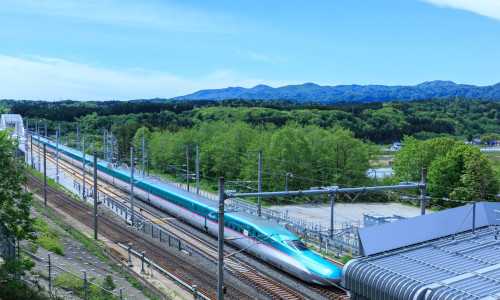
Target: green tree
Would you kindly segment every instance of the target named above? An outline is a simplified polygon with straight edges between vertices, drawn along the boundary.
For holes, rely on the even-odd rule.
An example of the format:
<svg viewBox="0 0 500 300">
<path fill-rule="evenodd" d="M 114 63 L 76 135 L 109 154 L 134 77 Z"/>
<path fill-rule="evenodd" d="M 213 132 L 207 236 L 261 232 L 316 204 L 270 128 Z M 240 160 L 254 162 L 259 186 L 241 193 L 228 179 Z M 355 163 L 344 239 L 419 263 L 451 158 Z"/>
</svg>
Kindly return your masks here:
<svg viewBox="0 0 500 300">
<path fill-rule="evenodd" d="M 497 133 L 489 133 L 491 134 L 484 135 L 480 137 L 481 142 L 484 143 L 490 144 L 492 140 L 494 140 L 496 141 L 500 139 L 500 135 Z"/>
<path fill-rule="evenodd" d="M 469 201 L 494 201 L 498 199 L 497 195 L 499 190 L 499 184 L 498 175 L 493 170 L 490 162 L 484 153 L 479 150 L 480 149 L 468 147 L 465 151 L 465 158 L 464 167 L 460 179 L 460 184 L 450 195 L 450 197 Z"/>
<path fill-rule="evenodd" d="M 420 141 L 413 137 L 409 136 L 405 136 L 403 143 L 403 147 L 395 153 L 394 160 L 394 164 L 393 168 L 395 172 L 395 177 L 399 180 L 421 180 L 421 173 L 423 168 L 429 168 L 429 167 L 436 157 L 446 154 L 457 142 L 449 138 L 435 138 L 424 141 Z"/>
<path fill-rule="evenodd" d="M 435 138 L 423 142 L 411 137 L 405 137 L 403 148 L 396 153 L 394 169 L 397 179 L 420 180 L 420 171 L 423 167 L 428 169 L 428 185 L 427 190 L 432 197 L 468 201 L 476 201 L 495 200 L 498 193 L 499 185 L 498 177 L 493 170 L 490 162 L 484 153 L 472 146 L 446 138 Z M 461 204 L 456 202 L 447 202 L 443 200 L 434 200 L 437 204 L 448 206 L 455 206 Z"/>
<path fill-rule="evenodd" d="M 33 227 L 34 220 L 30 215 L 30 207 L 33 199 L 33 195 L 24 191 L 23 185 L 27 183 L 28 178 L 24 172 L 24 167 L 22 162 L 13 159 L 13 155 L 17 148 L 17 140 L 9 139 L 9 131 L 0 131 L 0 230 L 4 236 L 12 236 L 16 240 L 29 239 L 34 240 Z M 4 262 L 0 267 L 0 279 L 1 285 L 0 290 L 5 289 L 15 289 L 19 288 L 19 283 L 14 282 L 8 274 L 21 274 L 26 270 L 30 269 L 33 265 L 29 260 L 15 260 L 11 257 L 3 257 Z"/>
</svg>

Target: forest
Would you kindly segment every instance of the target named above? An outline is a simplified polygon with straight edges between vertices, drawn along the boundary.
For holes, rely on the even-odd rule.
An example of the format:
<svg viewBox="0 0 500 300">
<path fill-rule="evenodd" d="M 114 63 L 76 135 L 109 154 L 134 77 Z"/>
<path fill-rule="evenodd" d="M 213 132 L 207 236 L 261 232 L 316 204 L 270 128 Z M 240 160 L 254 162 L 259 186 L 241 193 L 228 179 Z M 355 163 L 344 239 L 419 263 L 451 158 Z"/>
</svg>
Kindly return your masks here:
<svg viewBox="0 0 500 300">
<path fill-rule="evenodd" d="M 200 168 L 203 184 L 214 188 L 217 177 L 223 176 L 240 189 L 256 188 L 258 154 L 248 151 L 263 150 L 263 190 L 302 189 L 330 185 L 345 187 L 372 185 L 374 181 L 366 176 L 371 161 L 376 160 L 378 155 L 377 145 L 403 141 L 412 149 L 422 154 L 428 146 L 415 146 L 421 142 L 428 141 L 432 144 L 445 144 L 449 146 L 440 152 L 434 150 L 421 164 L 409 166 L 415 170 L 430 166 L 435 159 L 446 156 L 455 141 L 465 141 L 497 134 L 500 130 L 500 101 L 455 97 L 447 99 L 430 99 L 411 101 L 393 101 L 381 103 L 365 103 L 339 102 L 331 104 L 306 103 L 284 100 L 182 100 L 154 101 L 149 100 L 93 102 L 61 101 L 57 102 L 0 100 L 1 111 L 20 114 L 29 122 L 30 130 L 34 129 L 35 119 L 43 129 L 46 120 L 49 134 L 54 136 L 57 125 L 61 123 L 62 139 L 74 145 L 77 124 L 82 135 L 95 138 L 97 147 L 102 147 L 103 130 L 112 131 L 119 141 L 119 157 L 125 161 L 129 156 L 133 138 L 146 140 L 149 145 L 152 172 L 180 176 L 186 162 L 186 146 L 199 146 Z M 395 157 L 396 177 L 392 180 L 415 180 L 418 175 L 407 173 L 409 157 L 416 153 L 405 151 Z M 454 167 L 457 172 L 455 181 L 448 184 L 451 188 L 467 189 L 467 180 L 459 181 L 462 175 L 477 172 L 466 168 L 468 163 L 462 158 L 462 165 Z M 471 200 L 475 197 L 457 191 L 453 194 L 430 188 L 439 198 L 458 197 Z M 465 157 L 462 148 L 458 147 L 450 160 Z M 374 194 L 368 200 L 388 200 L 388 194 Z M 494 193 L 495 175 L 487 189 L 489 193 Z M 189 151 L 190 166 L 194 166 L 194 151 Z M 441 167 L 441 175 L 447 173 L 446 168 Z M 445 205 L 442 200 L 435 200 L 441 205 Z M 429 172 L 431 178 L 438 174 Z M 475 153 L 477 159 L 482 153 Z M 437 169 L 438 162 L 431 169 Z"/>
</svg>

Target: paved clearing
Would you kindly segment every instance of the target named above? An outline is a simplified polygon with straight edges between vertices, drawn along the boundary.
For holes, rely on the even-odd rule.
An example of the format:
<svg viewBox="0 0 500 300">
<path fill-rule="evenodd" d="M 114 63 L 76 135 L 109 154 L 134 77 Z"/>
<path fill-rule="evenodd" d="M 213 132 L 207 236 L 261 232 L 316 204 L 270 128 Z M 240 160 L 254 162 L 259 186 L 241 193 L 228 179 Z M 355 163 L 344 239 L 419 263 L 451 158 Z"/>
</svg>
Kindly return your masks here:
<svg viewBox="0 0 500 300">
<path fill-rule="evenodd" d="M 363 213 L 373 213 L 377 215 L 385 216 L 400 215 L 406 217 L 412 217 L 420 215 L 420 208 L 407 206 L 397 203 L 335 203 L 334 210 L 334 218 L 335 228 L 340 228 L 344 222 L 358 222 L 363 223 Z M 317 205 L 305 204 L 303 205 L 272 206 L 271 209 L 282 212 L 288 211 L 288 214 L 311 221 L 320 222 L 323 226 L 328 227 L 330 226 L 330 205 Z M 432 211 L 426 209 L 426 213 L 431 213 Z"/>
</svg>

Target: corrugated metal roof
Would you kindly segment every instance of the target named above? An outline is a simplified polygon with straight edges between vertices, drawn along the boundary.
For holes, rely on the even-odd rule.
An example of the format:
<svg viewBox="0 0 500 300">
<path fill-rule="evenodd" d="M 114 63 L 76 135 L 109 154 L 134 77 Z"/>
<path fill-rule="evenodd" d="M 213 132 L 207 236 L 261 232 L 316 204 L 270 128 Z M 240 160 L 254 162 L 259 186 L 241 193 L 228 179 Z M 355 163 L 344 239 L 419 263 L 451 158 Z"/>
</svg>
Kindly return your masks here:
<svg viewBox="0 0 500 300">
<path fill-rule="evenodd" d="M 472 229 L 473 216 L 472 212 L 473 204 L 468 205 L 439 212 L 402 220 L 396 222 L 360 229 L 359 233 L 361 252 L 364 255 L 370 255 L 403 247 L 446 236 L 470 230 Z M 477 228 L 494 224 L 495 220 L 494 210 L 500 210 L 500 203 L 481 202 L 476 204 L 475 223 Z"/>
<path fill-rule="evenodd" d="M 478 220 L 483 226 L 475 230 L 474 235 L 471 230 L 454 234 L 453 233 L 416 244 L 375 254 L 350 261 L 344 267 L 342 283 L 358 299 L 490 299 L 500 299 L 500 237 L 495 226 L 495 210 L 500 210 L 500 203 L 479 203 L 477 214 L 483 214 L 482 221 Z M 458 220 L 448 220 L 449 216 L 456 216 L 445 211 L 432 214 L 437 218 L 442 215 L 442 226 L 447 228 L 446 222 L 454 222 Z M 419 235 L 420 223 L 414 223 L 415 227 L 405 227 L 407 235 Z M 398 237 L 387 236 L 383 239 L 379 239 L 379 244 Z M 439 233 L 450 233 L 445 230 L 436 228 Z M 465 207 L 457 210 L 462 211 L 469 209 Z M 403 220 L 388 225 L 397 224 Z M 393 241 L 388 241 L 393 246 Z M 463 215 L 459 223 L 464 219 Z"/>
</svg>

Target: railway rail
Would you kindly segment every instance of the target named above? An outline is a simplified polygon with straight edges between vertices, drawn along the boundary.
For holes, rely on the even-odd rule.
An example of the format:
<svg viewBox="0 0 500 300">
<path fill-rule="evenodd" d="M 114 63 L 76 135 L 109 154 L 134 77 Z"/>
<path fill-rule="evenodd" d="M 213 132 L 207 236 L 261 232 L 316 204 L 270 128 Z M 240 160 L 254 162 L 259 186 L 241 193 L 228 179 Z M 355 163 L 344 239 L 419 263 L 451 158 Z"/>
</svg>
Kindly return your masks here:
<svg viewBox="0 0 500 300">
<path fill-rule="evenodd" d="M 112 219 L 101 215 L 98 220 L 99 222 L 99 233 L 105 236 L 110 240 L 116 243 L 126 244 L 130 242 L 134 243 L 136 251 L 147 251 L 148 257 L 169 271 L 184 279 L 187 284 L 193 285 L 192 281 L 196 281 L 198 288 L 198 292 L 212 299 L 216 299 L 213 295 L 217 292 L 217 278 L 211 274 L 175 256 L 149 241 L 136 232 L 129 229 Z M 51 187 L 47 187 L 47 199 L 85 224 L 91 227 L 93 226 L 93 215 L 90 207 L 79 201 L 70 198 L 61 192 Z M 253 299 L 253 297 L 235 289 L 228 288 L 226 296 L 230 299 Z M 27 184 L 31 189 L 38 188 L 40 195 L 43 188 L 43 182 L 31 176 Z M 193 279 L 188 281 L 188 277 Z"/>
<path fill-rule="evenodd" d="M 240 261 L 232 256 L 225 258 L 225 268 L 243 281 L 259 290 L 266 295 L 274 299 L 306 299 L 310 296 L 302 293 Z M 150 222 L 182 241 L 191 248 L 214 262 L 217 262 L 217 248 L 169 222 L 165 222 L 161 217 L 151 212 L 144 208 L 141 208 L 141 216 Z M 341 288 L 319 286 L 311 284 L 307 286 L 319 294 L 332 299 L 349 299 L 346 293 Z M 70 206 L 73 213 L 82 214 L 91 218 L 91 220 L 87 220 L 87 225 L 92 226 L 93 217 L 89 207 L 77 200 L 72 200 L 70 204 L 61 203 L 61 196 L 57 196 L 58 205 L 61 205 L 66 208 Z M 114 199 L 120 199 L 130 208 L 127 197 L 128 193 L 118 190 L 105 189 L 102 187 L 110 184 L 98 179 L 98 188 L 100 192 L 105 194 Z M 81 180 L 84 180 L 79 168 L 64 161 L 60 160 L 59 164 L 66 167 L 61 168 L 68 171 Z M 121 228 L 123 237 L 131 234 L 128 230 L 116 225 L 116 221 L 106 218 L 100 217 L 99 221 L 105 223 L 114 228 L 115 231 Z M 153 246 L 146 246 L 148 253 L 154 253 L 158 256 L 161 256 L 162 249 L 155 245 Z M 93 181 L 88 176 L 86 179 L 87 186 L 93 186 Z M 56 160 L 47 155 L 47 158 L 55 163 Z M 151 243 L 146 242 L 140 244 L 149 245 Z M 103 232 L 108 237 L 110 237 L 109 233 Z M 105 227 L 103 231 L 110 230 Z M 124 241 L 118 241 L 122 243 L 127 243 Z M 110 238 L 110 240 L 117 241 L 114 239 Z M 170 271 L 170 268 L 164 268 Z M 178 272 L 173 271 L 172 272 L 178 274 Z"/>
</svg>

